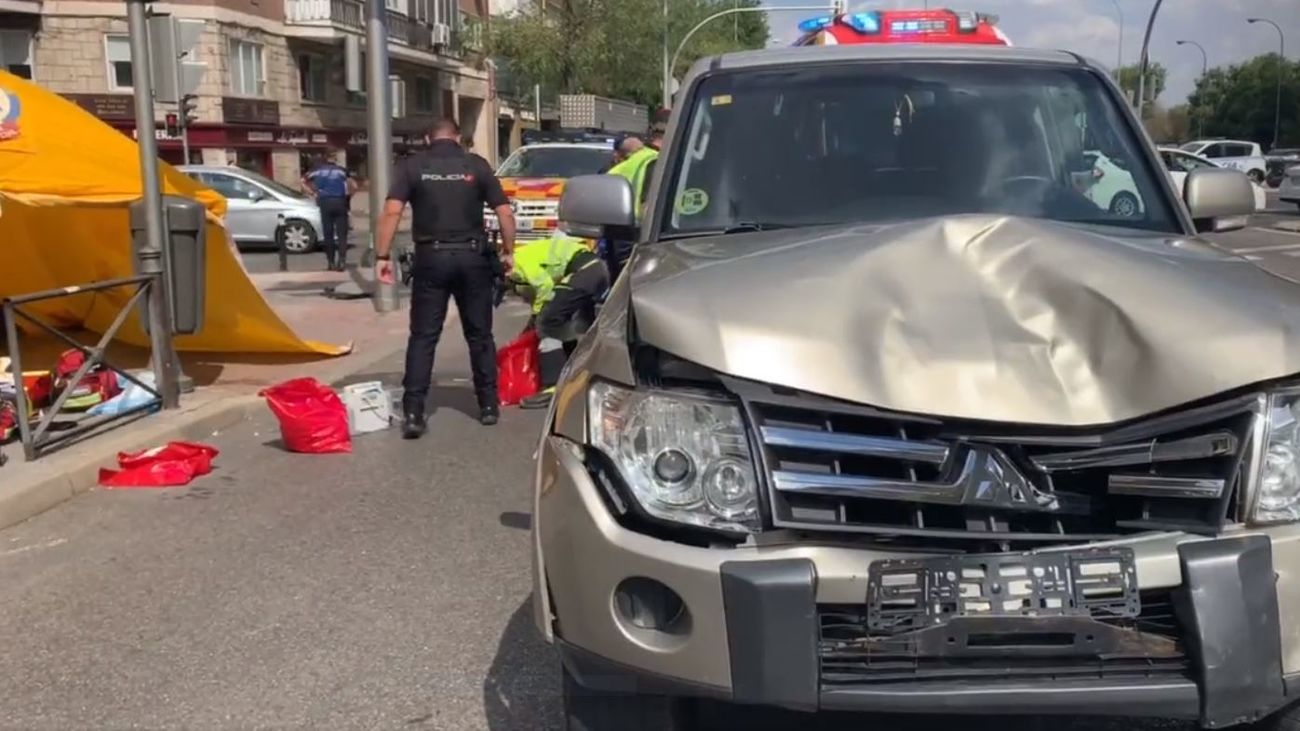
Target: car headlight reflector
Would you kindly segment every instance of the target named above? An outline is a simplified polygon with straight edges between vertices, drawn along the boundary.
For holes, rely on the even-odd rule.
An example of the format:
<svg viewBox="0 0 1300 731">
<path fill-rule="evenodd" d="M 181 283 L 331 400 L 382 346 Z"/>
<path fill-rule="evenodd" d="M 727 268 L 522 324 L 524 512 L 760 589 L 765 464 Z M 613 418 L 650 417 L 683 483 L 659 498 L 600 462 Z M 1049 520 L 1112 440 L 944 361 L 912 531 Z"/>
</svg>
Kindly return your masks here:
<svg viewBox="0 0 1300 731">
<path fill-rule="evenodd" d="M 1254 522 L 1261 523 L 1290 522 L 1300 520 L 1300 392 L 1281 392 L 1270 395 L 1264 449 L 1260 463 L 1253 517 Z"/>
<path fill-rule="evenodd" d="M 639 505 L 649 514 L 660 519 L 714 529 L 749 532 L 758 529 L 757 477 L 740 408 L 725 401 L 683 393 L 627 388 L 596 381 L 588 392 L 589 420 L 589 443 L 613 460 Z"/>
</svg>

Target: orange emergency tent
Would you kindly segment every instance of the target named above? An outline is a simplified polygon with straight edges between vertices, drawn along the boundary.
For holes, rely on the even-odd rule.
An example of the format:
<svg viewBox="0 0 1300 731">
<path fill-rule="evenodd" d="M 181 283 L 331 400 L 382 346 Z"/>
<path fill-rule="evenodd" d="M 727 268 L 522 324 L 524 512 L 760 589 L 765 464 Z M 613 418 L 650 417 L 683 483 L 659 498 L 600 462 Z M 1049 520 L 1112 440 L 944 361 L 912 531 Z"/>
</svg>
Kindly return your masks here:
<svg viewBox="0 0 1300 731">
<path fill-rule="evenodd" d="M 0 298 L 132 275 L 128 205 L 141 197 L 142 186 L 137 145 L 72 102 L 16 76 L 0 71 Z M 176 338 L 176 348 L 185 351 L 303 355 L 339 355 L 351 349 L 300 339 L 279 317 L 248 278 L 220 220 L 227 206 L 224 198 L 165 164 L 160 164 L 163 193 L 194 198 L 208 207 L 206 309 L 202 332 Z M 64 327 L 104 331 L 131 294 L 126 288 L 53 300 L 29 306 L 49 321 Z M 145 347 L 149 342 L 134 317 L 121 331 L 122 340 Z"/>
</svg>

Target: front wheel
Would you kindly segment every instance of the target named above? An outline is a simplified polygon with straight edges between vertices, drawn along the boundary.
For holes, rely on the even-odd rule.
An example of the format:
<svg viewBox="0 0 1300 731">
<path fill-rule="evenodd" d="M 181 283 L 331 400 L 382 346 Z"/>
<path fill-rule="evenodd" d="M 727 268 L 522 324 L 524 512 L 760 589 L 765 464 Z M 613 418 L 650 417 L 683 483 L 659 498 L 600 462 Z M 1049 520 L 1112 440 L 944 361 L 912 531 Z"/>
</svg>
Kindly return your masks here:
<svg viewBox="0 0 1300 731">
<path fill-rule="evenodd" d="M 1265 174 L 1262 170 L 1255 169 L 1247 171 L 1247 175 L 1254 184 L 1262 184 L 1265 178 Z"/>
<path fill-rule="evenodd" d="M 1114 196 L 1109 206 L 1109 209 L 1111 213 L 1124 218 L 1137 218 L 1140 214 L 1140 205 L 1137 198 L 1132 193 L 1126 192 L 1120 192 Z"/>
<path fill-rule="evenodd" d="M 315 230 L 308 222 L 300 220 L 291 220 L 284 223 L 277 232 L 277 245 L 282 246 L 289 252 L 295 254 L 305 254 L 314 250 L 317 243 L 317 238 Z"/>
<path fill-rule="evenodd" d="M 565 667 L 563 673 L 563 703 L 567 731 L 687 731 L 690 727 L 689 713 L 683 700 L 670 697 L 620 693 L 591 689 L 581 686 Z"/>
</svg>

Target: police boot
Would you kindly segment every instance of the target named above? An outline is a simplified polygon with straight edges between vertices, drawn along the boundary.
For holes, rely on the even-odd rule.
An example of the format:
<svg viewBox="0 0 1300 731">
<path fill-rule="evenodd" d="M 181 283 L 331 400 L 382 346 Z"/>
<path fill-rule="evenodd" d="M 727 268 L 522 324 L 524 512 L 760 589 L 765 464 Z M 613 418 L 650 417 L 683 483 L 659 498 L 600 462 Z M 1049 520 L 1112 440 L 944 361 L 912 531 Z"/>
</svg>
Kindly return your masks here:
<svg viewBox="0 0 1300 731">
<path fill-rule="evenodd" d="M 520 408 L 525 409 L 544 409 L 549 407 L 553 398 L 555 387 L 553 386 L 538 393 L 528 397 L 523 398 L 520 402 Z"/>
<path fill-rule="evenodd" d="M 402 425 L 402 435 L 404 439 L 418 439 L 427 431 L 427 423 L 425 417 L 422 413 L 406 413 Z"/>
<path fill-rule="evenodd" d="M 500 414 L 499 407 L 495 405 L 487 405 L 482 407 L 481 406 L 479 419 L 480 423 L 485 426 L 494 426 L 499 422 Z"/>
</svg>

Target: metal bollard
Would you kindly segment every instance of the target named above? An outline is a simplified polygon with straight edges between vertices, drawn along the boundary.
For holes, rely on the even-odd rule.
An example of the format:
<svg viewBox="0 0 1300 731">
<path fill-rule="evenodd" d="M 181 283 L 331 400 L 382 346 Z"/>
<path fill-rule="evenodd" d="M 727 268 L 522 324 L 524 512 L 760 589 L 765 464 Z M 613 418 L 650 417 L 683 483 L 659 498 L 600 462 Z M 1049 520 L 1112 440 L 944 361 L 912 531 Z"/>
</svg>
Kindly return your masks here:
<svg viewBox="0 0 1300 731">
<path fill-rule="evenodd" d="M 285 222 L 284 214 L 278 214 L 277 219 L 277 225 L 275 233 L 278 251 L 279 269 L 280 273 L 289 271 L 288 262 L 288 253 L 286 241 L 282 233 Z"/>
</svg>

